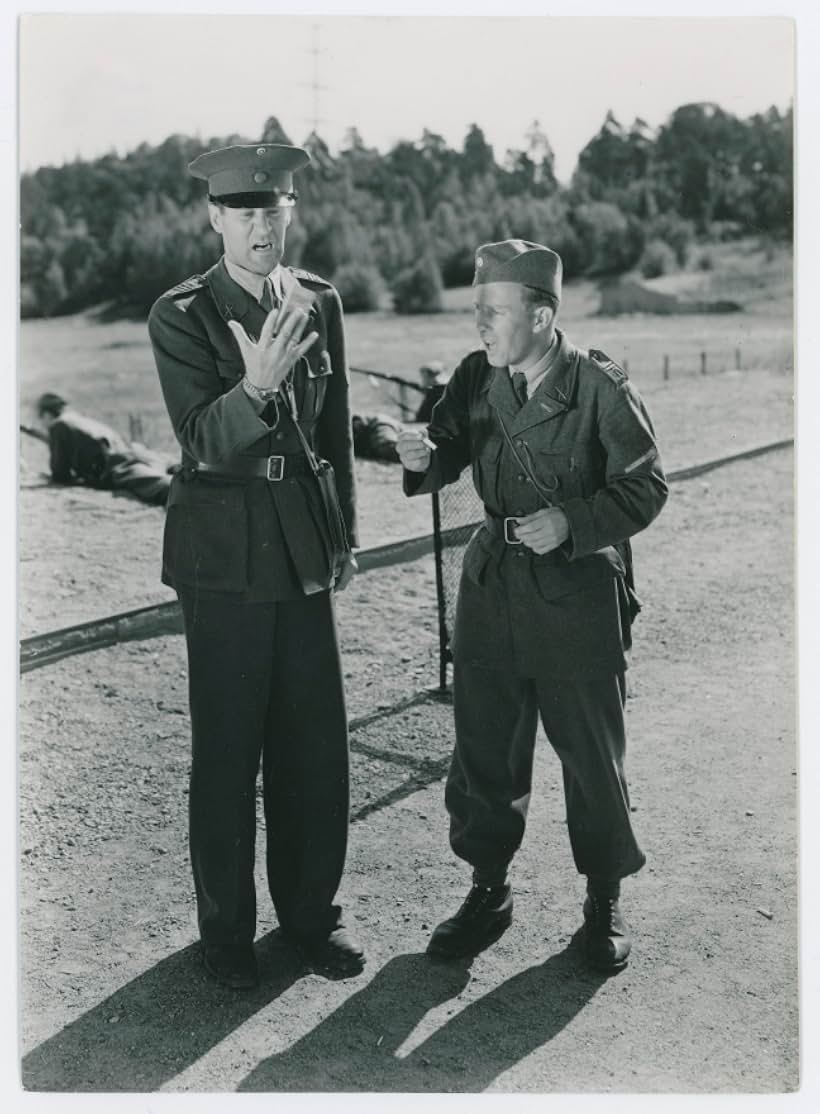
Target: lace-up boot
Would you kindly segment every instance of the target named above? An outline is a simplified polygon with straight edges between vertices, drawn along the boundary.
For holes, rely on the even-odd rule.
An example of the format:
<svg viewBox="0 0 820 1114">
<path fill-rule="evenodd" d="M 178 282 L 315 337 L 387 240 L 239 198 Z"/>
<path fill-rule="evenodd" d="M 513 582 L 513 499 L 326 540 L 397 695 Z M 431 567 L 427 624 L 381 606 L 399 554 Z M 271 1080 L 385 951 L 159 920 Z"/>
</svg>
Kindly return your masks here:
<svg viewBox="0 0 820 1114">
<path fill-rule="evenodd" d="M 619 907 L 620 882 L 601 881 L 589 878 L 583 910 L 585 925 L 585 942 L 588 961 L 595 969 L 606 972 L 618 971 L 626 967 L 631 948 L 631 935 Z"/>
<path fill-rule="evenodd" d="M 432 935 L 427 948 L 427 955 L 443 958 L 453 958 L 476 954 L 495 941 L 506 931 L 512 921 L 513 898 L 510 884 L 489 887 L 474 884 L 457 913 L 437 926 Z"/>
</svg>

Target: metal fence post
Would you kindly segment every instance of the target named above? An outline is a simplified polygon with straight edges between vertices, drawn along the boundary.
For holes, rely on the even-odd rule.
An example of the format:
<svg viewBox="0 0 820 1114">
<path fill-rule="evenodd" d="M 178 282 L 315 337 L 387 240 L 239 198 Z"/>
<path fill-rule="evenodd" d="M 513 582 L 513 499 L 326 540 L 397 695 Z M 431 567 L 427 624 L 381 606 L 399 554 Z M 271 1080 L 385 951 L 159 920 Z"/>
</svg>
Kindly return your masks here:
<svg viewBox="0 0 820 1114">
<path fill-rule="evenodd" d="M 443 573 L 443 552 L 439 495 L 436 491 L 431 497 L 432 507 L 434 552 L 439 635 L 439 691 L 444 692 L 447 686 L 447 664 L 451 659 L 446 618 L 446 604 Z"/>
</svg>

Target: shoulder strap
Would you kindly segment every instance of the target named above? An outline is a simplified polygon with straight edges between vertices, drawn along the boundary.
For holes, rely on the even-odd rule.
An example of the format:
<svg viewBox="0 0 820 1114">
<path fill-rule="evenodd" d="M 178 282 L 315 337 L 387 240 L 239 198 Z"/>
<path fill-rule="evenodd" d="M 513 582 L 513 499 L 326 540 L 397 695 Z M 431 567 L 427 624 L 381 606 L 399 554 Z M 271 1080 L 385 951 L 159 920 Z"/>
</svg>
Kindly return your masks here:
<svg viewBox="0 0 820 1114">
<path fill-rule="evenodd" d="M 283 384 L 279 391 L 280 396 L 291 418 L 311 469 L 315 475 L 319 475 L 320 469 L 316 456 L 299 425 L 292 402 L 290 393 L 287 388 L 286 384 Z"/>
</svg>

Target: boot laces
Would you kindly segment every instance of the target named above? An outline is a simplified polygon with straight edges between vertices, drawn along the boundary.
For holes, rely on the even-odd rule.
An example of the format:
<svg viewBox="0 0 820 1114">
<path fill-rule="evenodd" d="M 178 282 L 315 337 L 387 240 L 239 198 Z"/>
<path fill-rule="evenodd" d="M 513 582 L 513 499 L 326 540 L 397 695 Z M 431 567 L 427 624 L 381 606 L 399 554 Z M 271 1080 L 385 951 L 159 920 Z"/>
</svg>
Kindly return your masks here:
<svg viewBox="0 0 820 1114">
<path fill-rule="evenodd" d="M 487 906 L 494 891 L 490 888 L 474 885 L 467 896 L 461 907 L 456 915 L 459 918 L 466 918 L 478 915 Z"/>
</svg>

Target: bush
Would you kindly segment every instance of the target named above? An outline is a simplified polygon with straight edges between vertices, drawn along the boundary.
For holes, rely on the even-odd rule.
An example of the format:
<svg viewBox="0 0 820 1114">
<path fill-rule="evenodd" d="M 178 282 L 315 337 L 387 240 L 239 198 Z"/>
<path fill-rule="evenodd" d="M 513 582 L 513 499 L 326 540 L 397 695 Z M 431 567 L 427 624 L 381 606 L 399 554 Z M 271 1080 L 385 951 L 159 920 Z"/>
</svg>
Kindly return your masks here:
<svg viewBox="0 0 820 1114">
<path fill-rule="evenodd" d="M 570 216 L 578 246 L 578 263 L 585 273 L 592 276 L 601 276 L 621 273 L 635 266 L 640 258 L 644 245 L 642 226 L 640 222 L 624 214 L 616 205 L 606 202 L 584 202 L 576 207 Z"/>
<path fill-rule="evenodd" d="M 354 263 L 347 263 L 338 268 L 333 277 L 333 282 L 339 293 L 346 313 L 366 312 L 378 309 L 383 285 L 382 278 L 375 267 Z"/>
<path fill-rule="evenodd" d="M 662 240 L 673 250 L 679 267 L 684 268 L 687 264 L 690 248 L 694 238 L 694 226 L 692 221 L 683 219 L 673 212 L 667 212 L 656 216 L 649 222 L 647 230 L 649 240 Z"/>
<path fill-rule="evenodd" d="M 640 271 L 644 278 L 649 279 L 656 278 L 676 270 L 676 257 L 674 251 L 665 241 L 658 239 L 653 239 L 646 245 L 639 264 Z"/>
<path fill-rule="evenodd" d="M 395 312 L 399 314 L 430 313 L 441 312 L 443 308 L 441 276 L 437 264 L 428 255 L 398 274 L 391 287 Z"/>
</svg>

